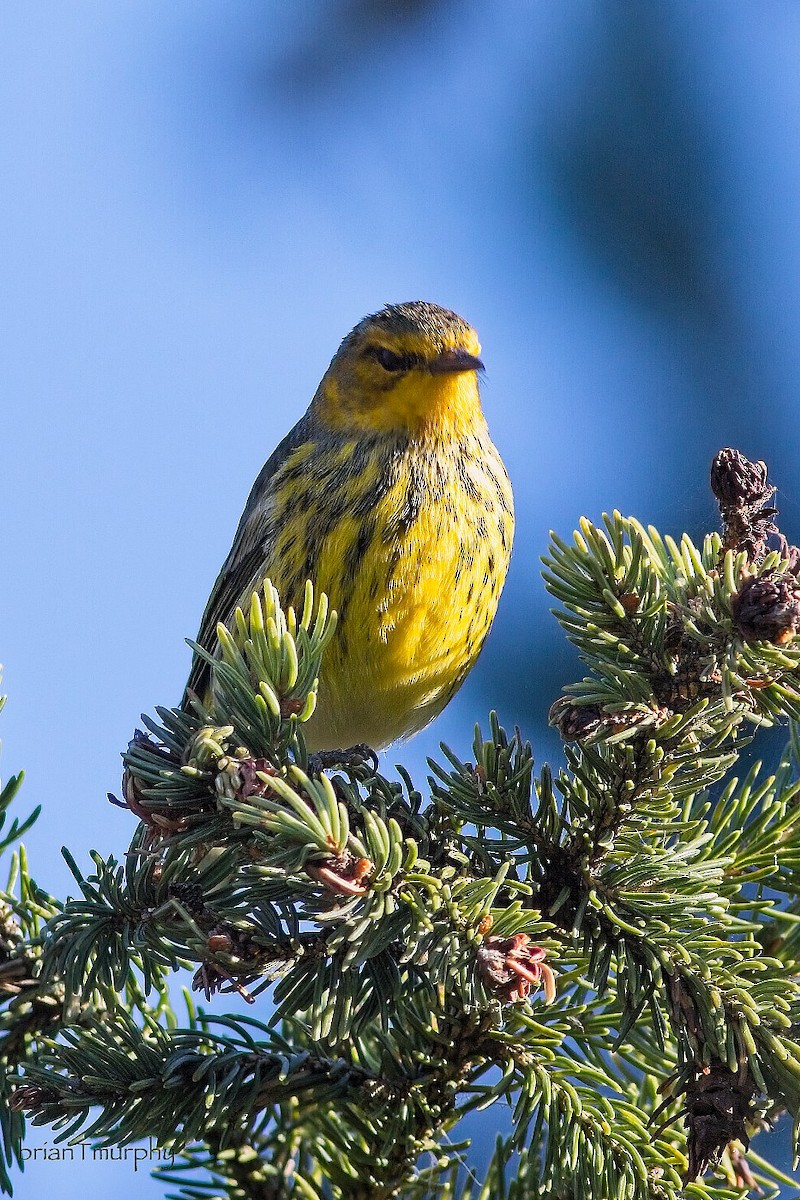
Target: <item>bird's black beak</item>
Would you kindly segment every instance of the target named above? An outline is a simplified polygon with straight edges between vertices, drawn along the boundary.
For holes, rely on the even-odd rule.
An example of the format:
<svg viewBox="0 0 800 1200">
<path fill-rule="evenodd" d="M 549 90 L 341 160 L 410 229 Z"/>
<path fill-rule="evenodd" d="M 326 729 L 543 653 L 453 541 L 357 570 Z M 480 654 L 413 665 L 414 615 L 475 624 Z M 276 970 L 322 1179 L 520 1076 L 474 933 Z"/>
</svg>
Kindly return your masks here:
<svg viewBox="0 0 800 1200">
<path fill-rule="evenodd" d="M 478 357 L 461 348 L 456 348 L 443 351 L 428 363 L 428 369 L 432 374 L 447 373 L 456 373 L 472 371 L 481 371 L 485 368 L 482 360 Z"/>
</svg>

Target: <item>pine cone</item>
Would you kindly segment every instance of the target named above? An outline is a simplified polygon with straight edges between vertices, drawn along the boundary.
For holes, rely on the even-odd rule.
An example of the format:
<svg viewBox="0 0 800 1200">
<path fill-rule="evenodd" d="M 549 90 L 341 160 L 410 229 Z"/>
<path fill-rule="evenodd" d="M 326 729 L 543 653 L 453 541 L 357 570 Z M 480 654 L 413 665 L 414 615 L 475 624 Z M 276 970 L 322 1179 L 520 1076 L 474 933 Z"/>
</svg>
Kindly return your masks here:
<svg viewBox="0 0 800 1200">
<path fill-rule="evenodd" d="M 780 574 L 768 572 L 761 576 L 748 578 L 732 601 L 733 619 L 738 631 L 746 641 L 765 640 L 777 645 L 783 645 L 790 641 L 800 627 L 800 583 L 795 575 L 788 573 Z"/>
</svg>

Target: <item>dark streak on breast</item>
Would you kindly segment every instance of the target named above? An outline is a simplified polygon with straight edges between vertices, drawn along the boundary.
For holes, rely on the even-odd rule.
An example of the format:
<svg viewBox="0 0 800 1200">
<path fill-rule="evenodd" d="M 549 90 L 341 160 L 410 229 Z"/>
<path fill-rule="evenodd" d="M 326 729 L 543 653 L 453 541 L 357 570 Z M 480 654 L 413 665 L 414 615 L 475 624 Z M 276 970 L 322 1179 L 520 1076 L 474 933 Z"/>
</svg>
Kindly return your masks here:
<svg viewBox="0 0 800 1200">
<path fill-rule="evenodd" d="M 469 499 L 475 501 L 480 499 L 480 492 L 474 481 L 469 474 L 466 462 L 460 457 L 457 466 L 458 478 Z"/>
<path fill-rule="evenodd" d="M 343 578 L 345 588 L 350 588 L 354 583 L 363 559 L 370 547 L 375 535 L 375 518 L 364 520 L 359 532 L 356 541 L 352 543 L 347 552 L 343 565 Z"/>
<path fill-rule="evenodd" d="M 488 473 L 493 481 L 500 505 L 504 512 L 509 516 L 513 516 L 513 510 L 507 497 L 506 492 L 502 478 L 498 475 L 491 462 L 488 459 L 485 464 Z"/>
</svg>

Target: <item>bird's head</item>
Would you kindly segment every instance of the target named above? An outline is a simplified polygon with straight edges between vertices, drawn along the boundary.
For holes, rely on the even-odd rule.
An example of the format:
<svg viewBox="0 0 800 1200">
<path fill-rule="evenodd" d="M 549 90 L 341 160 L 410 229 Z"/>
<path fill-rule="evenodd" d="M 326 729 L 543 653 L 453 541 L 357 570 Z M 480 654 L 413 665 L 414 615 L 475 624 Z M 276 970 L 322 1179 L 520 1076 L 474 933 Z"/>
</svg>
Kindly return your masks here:
<svg viewBox="0 0 800 1200">
<path fill-rule="evenodd" d="M 417 432 L 426 426 L 466 425 L 480 416 L 477 372 L 483 369 L 476 331 L 457 314 L 431 303 L 418 301 L 388 306 L 364 319 L 346 336 L 321 382 L 314 403 L 321 418 L 332 428 L 365 434 L 388 432 Z"/>
</svg>

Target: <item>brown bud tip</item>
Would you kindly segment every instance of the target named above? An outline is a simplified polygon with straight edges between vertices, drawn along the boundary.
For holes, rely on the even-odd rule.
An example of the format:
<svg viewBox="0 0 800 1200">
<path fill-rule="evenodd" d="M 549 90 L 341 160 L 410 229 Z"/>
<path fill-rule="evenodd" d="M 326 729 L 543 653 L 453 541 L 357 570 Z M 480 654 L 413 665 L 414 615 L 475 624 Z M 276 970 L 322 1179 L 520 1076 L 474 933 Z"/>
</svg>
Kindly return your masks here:
<svg viewBox="0 0 800 1200">
<path fill-rule="evenodd" d="M 744 1071 L 733 1073 L 725 1064 L 716 1061 L 702 1068 L 694 1080 L 690 1080 L 686 1088 L 686 1122 L 688 1133 L 688 1168 L 684 1182 L 692 1182 L 705 1173 L 709 1166 L 718 1164 L 727 1145 L 735 1139 L 748 1147 L 747 1119 L 751 1116 L 751 1107 L 755 1086 Z"/>
<path fill-rule="evenodd" d="M 547 952 L 540 947 L 530 944 L 530 937 L 522 932 L 507 938 L 503 938 L 493 935 L 487 936 L 477 951 L 477 967 L 486 985 L 505 1002 L 514 1002 L 526 999 L 532 987 L 542 987 L 546 1004 L 552 1003 L 556 996 L 555 973 L 545 961 Z"/>
<path fill-rule="evenodd" d="M 374 869 L 374 864 L 367 858 L 359 858 L 353 865 L 351 874 L 354 881 L 359 883 L 366 879 L 371 874 Z"/>
<path fill-rule="evenodd" d="M 558 729 L 563 741 L 581 741 L 593 735 L 604 723 L 603 713 L 597 705 L 577 705 L 567 697 L 560 697 L 551 707 L 548 714 L 548 724 Z"/>
<path fill-rule="evenodd" d="M 777 574 L 768 572 L 761 576 L 748 578 L 732 601 L 733 620 L 737 630 L 745 640 L 765 640 L 777 645 L 786 644 L 797 632 L 800 627 L 800 581 L 791 573 Z"/>
<path fill-rule="evenodd" d="M 717 453 L 712 462 L 711 469 L 711 488 L 722 509 L 740 509 L 764 504 L 771 498 L 776 490 L 767 483 L 767 466 L 763 461 L 753 462 L 733 448 L 724 448 Z"/>
<path fill-rule="evenodd" d="M 50 1089 L 34 1084 L 20 1086 L 12 1093 L 9 1099 L 9 1107 L 14 1111 L 34 1111 L 45 1104 L 56 1102 L 57 1098 L 55 1093 Z"/>
<path fill-rule="evenodd" d="M 630 615 L 634 613 L 639 609 L 641 602 L 640 597 L 635 593 L 626 593 L 619 596 L 619 600 L 625 612 Z"/>
<path fill-rule="evenodd" d="M 231 952 L 233 945 L 232 940 L 228 934 L 211 934 L 208 938 L 207 943 L 209 951 L 214 954 L 222 952 Z"/>
<path fill-rule="evenodd" d="M 236 767 L 239 779 L 239 785 L 236 790 L 236 794 L 243 799 L 263 795 L 268 791 L 268 787 L 260 777 L 261 774 L 276 775 L 275 769 L 267 759 L 247 757 L 238 761 Z"/>
</svg>

